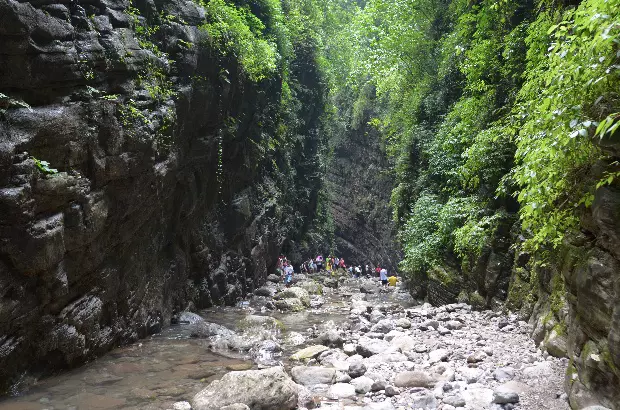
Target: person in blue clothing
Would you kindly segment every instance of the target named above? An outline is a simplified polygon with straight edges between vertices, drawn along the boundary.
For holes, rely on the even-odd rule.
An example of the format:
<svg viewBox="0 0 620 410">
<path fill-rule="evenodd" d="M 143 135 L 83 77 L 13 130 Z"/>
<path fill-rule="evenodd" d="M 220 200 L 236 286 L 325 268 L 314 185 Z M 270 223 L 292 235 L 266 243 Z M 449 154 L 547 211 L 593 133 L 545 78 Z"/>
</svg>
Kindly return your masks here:
<svg viewBox="0 0 620 410">
<path fill-rule="evenodd" d="M 292 265 L 290 263 L 286 263 L 284 267 L 284 282 L 286 286 L 286 287 L 290 287 L 292 283 L 294 269 Z"/>
<path fill-rule="evenodd" d="M 380 279 L 382 283 L 382 285 L 387 286 L 388 284 L 388 280 L 387 271 L 385 268 L 381 268 L 380 273 Z"/>
</svg>

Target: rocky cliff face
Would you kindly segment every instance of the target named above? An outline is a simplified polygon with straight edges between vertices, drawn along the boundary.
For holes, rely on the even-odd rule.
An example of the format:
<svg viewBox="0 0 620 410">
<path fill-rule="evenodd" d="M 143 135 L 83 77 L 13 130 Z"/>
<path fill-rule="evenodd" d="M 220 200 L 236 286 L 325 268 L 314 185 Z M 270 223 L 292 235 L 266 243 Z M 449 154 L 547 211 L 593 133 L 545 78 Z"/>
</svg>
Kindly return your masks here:
<svg viewBox="0 0 620 410">
<path fill-rule="evenodd" d="M 616 188 L 604 187 L 598 189 L 591 211 L 586 212 L 582 219 L 582 232 L 568 239 L 554 261 L 546 266 L 534 266 L 529 273 L 525 270 L 520 271 L 520 276 L 533 274 L 538 286 L 536 303 L 532 320 L 534 327 L 533 339 L 552 355 L 569 357 L 570 362 L 565 381 L 565 386 L 572 408 L 583 408 L 598 403 L 614 410 L 620 409 L 620 287 L 620 245 L 618 241 L 620 229 L 620 191 Z"/>
<path fill-rule="evenodd" d="M 312 93 L 297 92 L 301 106 L 313 106 L 297 121 L 297 142 L 285 152 L 276 149 L 271 157 L 262 148 L 265 138 L 277 128 L 281 81 L 276 78 L 256 84 L 241 77 L 234 60 L 224 58 L 211 47 L 207 32 L 196 28 L 205 20 L 204 10 L 189 0 L 139 1 L 132 8 L 127 0 L 96 0 L 85 2 L 0 0 L 0 241 L 0 380 L 5 388 L 25 371 L 40 373 L 78 364 L 111 348 L 155 332 L 168 323 L 174 311 L 185 309 L 192 302 L 199 306 L 233 302 L 263 282 L 283 243 L 301 234 L 311 219 L 321 179 L 310 171 L 320 142 L 316 131 L 322 101 L 316 71 L 311 70 L 312 50 L 299 49 L 290 74 L 291 89 L 314 89 Z M 295 185 L 304 195 L 283 195 Z M 305 158 L 292 165 L 291 157 Z"/>
<path fill-rule="evenodd" d="M 391 217 L 390 202 L 393 180 L 389 172 L 389 166 L 381 140 L 381 136 L 375 128 L 367 124 L 370 113 L 365 113 L 366 119 L 356 128 L 349 129 L 343 134 L 335 147 L 333 157 L 328 167 L 327 176 L 330 198 L 330 207 L 334 220 L 336 253 L 343 256 L 348 263 L 361 264 L 382 265 L 393 271 L 400 260 L 399 247 L 395 241 L 395 231 Z"/>
</svg>

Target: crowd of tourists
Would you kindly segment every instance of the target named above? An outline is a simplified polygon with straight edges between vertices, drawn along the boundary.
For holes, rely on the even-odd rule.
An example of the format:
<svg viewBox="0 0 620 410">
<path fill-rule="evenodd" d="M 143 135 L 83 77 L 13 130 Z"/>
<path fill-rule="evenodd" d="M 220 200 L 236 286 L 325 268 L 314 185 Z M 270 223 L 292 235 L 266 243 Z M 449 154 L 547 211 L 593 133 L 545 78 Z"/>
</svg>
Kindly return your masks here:
<svg viewBox="0 0 620 410">
<path fill-rule="evenodd" d="M 347 273 L 352 277 L 359 278 L 363 275 L 368 278 L 375 277 L 379 278 L 384 286 L 395 286 L 397 282 L 397 278 L 395 274 L 388 276 L 388 272 L 386 268 L 379 265 L 373 268 L 370 264 L 360 265 L 351 264 L 347 265 L 344 258 L 331 255 L 325 258 L 321 255 L 317 255 L 316 258 L 311 258 L 303 262 L 300 266 L 299 272 L 306 274 L 310 274 L 325 271 L 333 275 Z M 287 287 L 291 285 L 295 269 L 290 261 L 284 256 L 280 256 L 277 265 L 277 270 L 279 275 Z"/>
</svg>

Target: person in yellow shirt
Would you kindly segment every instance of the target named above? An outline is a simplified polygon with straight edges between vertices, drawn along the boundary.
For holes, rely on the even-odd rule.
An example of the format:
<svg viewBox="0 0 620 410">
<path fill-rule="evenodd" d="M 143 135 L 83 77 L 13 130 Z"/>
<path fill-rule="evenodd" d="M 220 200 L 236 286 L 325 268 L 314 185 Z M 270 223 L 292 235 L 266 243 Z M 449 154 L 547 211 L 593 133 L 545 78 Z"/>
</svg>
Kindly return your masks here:
<svg viewBox="0 0 620 410">
<path fill-rule="evenodd" d="M 395 286 L 397 282 L 397 277 L 393 275 L 388 278 L 388 282 L 389 286 Z"/>
</svg>

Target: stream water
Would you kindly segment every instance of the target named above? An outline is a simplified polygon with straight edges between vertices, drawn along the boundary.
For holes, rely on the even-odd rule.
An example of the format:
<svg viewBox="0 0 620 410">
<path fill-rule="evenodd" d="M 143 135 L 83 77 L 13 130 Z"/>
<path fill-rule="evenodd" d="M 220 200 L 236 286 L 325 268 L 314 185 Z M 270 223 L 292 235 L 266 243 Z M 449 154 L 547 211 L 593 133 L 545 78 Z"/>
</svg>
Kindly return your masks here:
<svg viewBox="0 0 620 410">
<path fill-rule="evenodd" d="M 128 346 L 117 348 L 98 359 L 79 368 L 37 381 L 17 396 L 0 401 L 0 410 L 38 410 L 140 409 L 144 410 L 169 409 L 177 401 L 188 400 L 209 383 L 229 371 L 256 368 L 255 364 L 248 355 L 231 353 L 219 354 L 209 350 L 207 340 L 190 338 L 190 325 L 174 325 L 158 334 Z M 292 313 L 265 312 L 285 324 L 282 334 L 278 335 L 281 339 L 291 332 L 301 332 L 331 320 L 338 324 L 346 319 L 349 311 L 344 302 L 349 294 L 336 294 L 326 288 L 325 304 L 319 308 Z M 238 307 L 221 307 L 200 311 L 200 315 L 208 321 L 232 328 L 248 314 L 260 314 L 261 297 L 248 302 L 242 302 Z M 283 348 L 280 358 L 285 366 L 289 365 L 287 358 L 301 346 Z M 374 295 L 378 304 L 390 295 Z M 399 302 L 404 305 L 409 305 L 411 300 L 407 299 Z"/>
</svg>

